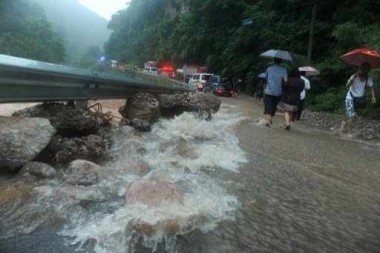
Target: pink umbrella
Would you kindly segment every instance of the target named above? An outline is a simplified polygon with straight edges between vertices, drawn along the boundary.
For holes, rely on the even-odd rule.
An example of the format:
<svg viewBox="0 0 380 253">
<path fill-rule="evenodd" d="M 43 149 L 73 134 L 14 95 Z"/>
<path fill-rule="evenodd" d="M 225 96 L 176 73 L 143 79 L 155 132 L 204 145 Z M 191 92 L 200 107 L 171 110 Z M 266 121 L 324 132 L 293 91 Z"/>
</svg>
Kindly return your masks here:
<svg viewBox="0 0 380 253">
<path fill-rule="evenodd" d="M 359 66 L 363 64 L 364 63 L 368 63 L 370 64 L 372 68 L 380 68 L 380 53 L 377 51 L 373 49 L 366 48 L 362 48 L 360 49 L 356 49 L 349 52 L 340 57 L 342 60 L 351 65 Z"/>
<path fill-rule="evenodd" d="M 309 76 L 316 76 L 320 74 L 320 73 L 316 68 L 309 66 L 302 66 L 304 67 L 299 67 L 299 71 L 306 72 L 306 75 Z"/>
</svg>

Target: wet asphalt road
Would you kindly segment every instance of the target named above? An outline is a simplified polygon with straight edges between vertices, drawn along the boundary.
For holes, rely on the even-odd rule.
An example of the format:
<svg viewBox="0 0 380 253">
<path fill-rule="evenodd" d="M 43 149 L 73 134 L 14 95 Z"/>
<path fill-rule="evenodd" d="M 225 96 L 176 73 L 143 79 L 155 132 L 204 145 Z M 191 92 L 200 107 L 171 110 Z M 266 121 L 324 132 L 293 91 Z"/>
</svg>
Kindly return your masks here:
<svg viewBox="0 0 380 253">
<path fill-rule="evenodd" d="M 203 252 L 356 252 L 380 253 L 380 145 L 344 140 L 330 133 L 304 126 L 302 122 L 294 124 L 290 133 L 282 129 L 283 121 L 282 116 L 276 116 L 273 128 L 267 128 L 257 125 L 262 113 L 262 105 L 252 98 L 244 97 L 237 98 L 224 98 L 224 102 L 238 106 L 249 118 L 236 129 L 241 145 L 250 161 L 240 169 L 240 173 L 230 176 L 228 187 L 231 192 L 238 197 L 240 203 L 235 222 L 224 222 L 218 231 L 210 235 L 211 247 Z M 215 244 L 219 244 L 220 250 L 216 251 Z"/>
</svg>

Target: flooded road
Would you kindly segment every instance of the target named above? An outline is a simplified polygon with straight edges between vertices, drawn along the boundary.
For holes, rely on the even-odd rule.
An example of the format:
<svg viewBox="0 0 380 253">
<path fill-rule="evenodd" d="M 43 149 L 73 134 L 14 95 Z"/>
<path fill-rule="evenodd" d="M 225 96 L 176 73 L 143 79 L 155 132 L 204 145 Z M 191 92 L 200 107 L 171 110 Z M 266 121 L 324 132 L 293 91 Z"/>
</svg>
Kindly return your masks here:
<svg viewBox="0 0 380 253">
<path fill-rule="evenodd" d="M 237 129 L 241 147 L 248 155 L 249 162 L 242 166 L 234 179 L 237 184 L 231 187 L 241 205 L 237 212 L 236 222 L 228 224 L 220 236 L 224 237 L 224 241 L 234 241 L 230 252 L 380 252 L 380 145 L 342 140 L 332 134 L 296 124 L 289 133 L 282 129 L 282 117 L 276 117 L 273 128 L 267 129 L 256 125 L 262 108 L 255 107 L 249 100 L 236 100 L 230 101 L 244 109 L 253 121 L 242 122 Z"/>
<path fill-rule="evenodd" d="M 265 128 L 259 125 L 262 111 L 262 106 L 251 98 L 242 96 L 237 98 L 223 98 L 223 107 L 211 122 L 206 122 L 187 113 L 173 120 L 164 120 L 154 127 L 153 132 L 142 137 L 136 137 L 127 132 L 115 133 L 114 158 L 112 162 L 102 166 L 101 184 L 88 188 L 70 188 L 55 180 L 44 186 L 34 187 L 30 194 L 35 203 L 16 203 L 13 207 L 0 202 L 0 212 L 2 224 L 0 244 L 0 252 L 46 253 L 51 252 L 73 252 L 81 246 L 81 252 L 152 252 L 152 248 L 158 252 L 372 252 L 380 252 L 380 145 L 340 139 L 328 132 L 310 128 L 297 122 L 289 133 L 282 128 L 282 118 L 276 117 L 272 128 Z M 158 179 L 176 183 L 185 193 L 184 204 L 180 207 L 171 204 L 154 209 L 138 206 L 128 209 L 124 207 L 124 187 L 140 177 Z M 136 218 L 144 220 L 166 219 L 173 216 L 188 225 L 189 217 L 198 217 L 195 222 L 191 218 L 191 229 L 186 225 L 180 234 L 157 234 L 153 237 L 136 239 L 126 225 Z M 147 174 L 139 176 L 124 165 L 143 159 L 152 170 Z M 2 179 L 0 186 L 9 191 Z"/>
</svg>

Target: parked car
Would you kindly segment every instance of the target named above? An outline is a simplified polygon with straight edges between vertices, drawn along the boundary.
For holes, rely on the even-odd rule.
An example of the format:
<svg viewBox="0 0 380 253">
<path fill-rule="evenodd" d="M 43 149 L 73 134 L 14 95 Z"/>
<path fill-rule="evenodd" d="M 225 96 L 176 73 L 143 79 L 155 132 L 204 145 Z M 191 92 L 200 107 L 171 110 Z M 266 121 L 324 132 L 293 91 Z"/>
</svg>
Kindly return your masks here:
<svg viewBox="0 0 380 253">
<path fill-rule="evenodd" d="M 225 92 L 225 84 L 221 83 L 218 83 L 213 86 L 213 92 L 212 90 L 213 94 L 215 94 L 217 96 L 224 96 Z"/>
<path fill-rule="evenodd" d="M 154 75 L 158 75 L 158 69 L 155 67 L 145 67 L 143 71 L 145 73 Z"/>
<path fill-rule="evenodd" d="M 211 77 L 209 81 L 211 86 L 212 92 L 214 93 L 216 87 L 223 83 L 222 80 L 223 78 L 219 75 L 215 75 Z"/>
<path fill-rule="evenodd" d="M 205 73 L 195 73 L 197 74 L 193 74 L 189 81 L 189 84 L 192 85 L 196 86 L 197 90 L 200 91 L 205 91 L 209 90 L 211 91 L 211 89 L 210 89 L 211 85 L 209 81 L 213 74 Z"/>
<path fill-rule="evenodd" d="M 230 97 L 234 95 L 236 93 L 232 84 L 228 82 L 220 76 L 216 75 L 217 76 L 213 76 L 210 80 L 210 83 L 212 87 L 212 93 L 216 95 L 217 96 L 228 96 Z"/>
</svg>

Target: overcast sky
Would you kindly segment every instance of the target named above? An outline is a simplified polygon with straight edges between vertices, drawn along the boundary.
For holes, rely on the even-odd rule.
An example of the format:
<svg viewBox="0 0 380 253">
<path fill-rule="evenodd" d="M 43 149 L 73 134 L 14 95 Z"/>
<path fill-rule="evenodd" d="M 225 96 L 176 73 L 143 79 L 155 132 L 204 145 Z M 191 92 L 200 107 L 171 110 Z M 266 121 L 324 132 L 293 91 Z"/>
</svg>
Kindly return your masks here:
<svg viewBox="0 0 380 253">
<path fill-rule="evenodd" d="M 79 0 L 82 4 L 100 15 L 108 20 L 110 20 L 113 14 L 117 12 L 117 11 L 126 7 L 126 3 L 130 1 L 128 0 Z"/>
</svg>

